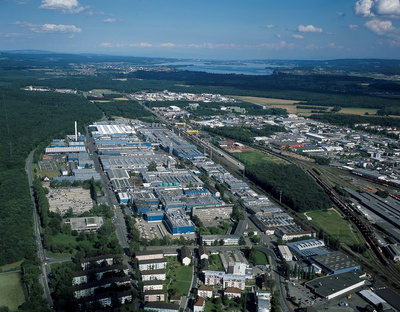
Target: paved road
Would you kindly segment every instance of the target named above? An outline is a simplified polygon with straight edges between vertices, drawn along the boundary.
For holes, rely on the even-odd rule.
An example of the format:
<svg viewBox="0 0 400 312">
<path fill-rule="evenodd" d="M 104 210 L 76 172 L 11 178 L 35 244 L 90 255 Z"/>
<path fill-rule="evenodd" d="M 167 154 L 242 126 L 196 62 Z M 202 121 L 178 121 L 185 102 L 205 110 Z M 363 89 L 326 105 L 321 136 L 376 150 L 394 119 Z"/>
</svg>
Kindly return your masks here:
<svg viewBox="0 0 400 312">
<path fill-rule="evenodd" d="M 107 175 L 100 167 L 100 163 L 99 158 L 95 150 L 93 139 L 88 134 L 87 139 L 87 147 L 89 152 L 92 157 L 97 172 L 100 174 L 102 183 L 104 187 L 103 190 L 105 194 L 104 198 L 101 202 L 105 203 L 114 209 L 115 217 L 113 221 L 116 226 L 116 231 L 118 239 L 126 254 L 129 248 L 129 242 L 123 213 L 119 206 L 119 204 L 115 195 L 115 194 L 108 186 L 110 182 Z"/>
<path fill-rule="evenodd" d="M 34 204 L 34 213 L 33 211 L 34 219 L 34 223 L 36 240 L 38 247 L 38 256 L 41 260 L 40 268 L 41 272 L 39 280 L 43 287 L 44 291 L 44 295 L 48 302 L 49 308 L 52 309 L 53 307 L 53 302 L 51 297 L 51 293 L 49 287 L 49 282 L 48 278 L 49 268 L 47 264 L 47 259 L 45 251 L 43 245 L 41 235 L 41 227 L 34 196 L 33 189 L 32 163 L 34 150 L 29 155 L 26 161 L 25 172 L 26 170 L 28 178 L 30 189 L 31 197 Z"/>
<path fill-rule="evenodd" d="M 286 300 L 286 294 L 284 278 L 281 273 L 280 268 L 281 268 L 280 263 L 281 262 L 277 260 L 275 252 L 269 248 L 268 248 L 267 244 L 262 246 L 255 246 L 254 249 L 259 250 L 263 252 L 269 256 L 270 263 L 276 284 L 276 290 L 278 290 L 279 291 L 281 295 L 280 299 L 281 305 L 281 310 L 285 312 L 292 312 L 293 311 L 289 305 Z"/>
</svg>

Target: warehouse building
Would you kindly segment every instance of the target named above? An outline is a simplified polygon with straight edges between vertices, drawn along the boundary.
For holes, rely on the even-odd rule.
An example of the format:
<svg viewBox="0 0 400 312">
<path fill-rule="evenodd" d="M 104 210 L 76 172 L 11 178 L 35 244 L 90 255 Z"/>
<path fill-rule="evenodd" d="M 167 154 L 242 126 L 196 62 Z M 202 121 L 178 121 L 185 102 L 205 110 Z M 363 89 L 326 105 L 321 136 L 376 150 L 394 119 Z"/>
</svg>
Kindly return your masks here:
<svg viewBox="0 0 400 312">
<path fill-rule="evenodd" d="M 292 254 L 287 246 L 281 245 L 279 245 L 278 248 L 280 254 L 283 259 L 287 261 L 291 261 L 293 257 Z"/>
<path fill-rule="evenodd" d="M 81 218 L 71 218 L 70 221 L 71 228 L 72 230 L 81 231 L 95 231 L 99 229 L 103 224 L 103 218 L 101 217 L 83 217 Z"/>
<path fill-rule="evenodd" d="M 306 240 L 288 243 L 286 244 L 293 254 L 294 254 L 300 259 L 308 259 L 313 256 L 322 255 L 326 254 L 331 252 L 326 248 L 326 246 L 323 240 L 311 239 L 307 240 Z"/>
<path fill-rule="evenodd" d="M 233 205 L 217 205 L 219 206 L 209 207 L 205 207 L 197 206 L 192 208 L 192 216 L 197 216 L 203 223 L 218 219 L 230 219 L 233 209 Z"/>
<path fill-rule="evenodd" d="M 365 285 L 367 281 L 366 278 L 366 273 L 360 270 L 354 270 L 348 272 L 321 277 L 305 283 L 305 286 L 311 290 L 315 294 L 321 297 L 329 300 L 331 299 L 347 293 Z"/>
<path fill-rule="evenodd" d="M 325 271 L 328 274 L 337 274 L 356 270 L 360 270 L 360 265 L 353 260 L 353 259 L 339 251 L 334 252 L 310 257 L 310 259 Z"/>
</svg>

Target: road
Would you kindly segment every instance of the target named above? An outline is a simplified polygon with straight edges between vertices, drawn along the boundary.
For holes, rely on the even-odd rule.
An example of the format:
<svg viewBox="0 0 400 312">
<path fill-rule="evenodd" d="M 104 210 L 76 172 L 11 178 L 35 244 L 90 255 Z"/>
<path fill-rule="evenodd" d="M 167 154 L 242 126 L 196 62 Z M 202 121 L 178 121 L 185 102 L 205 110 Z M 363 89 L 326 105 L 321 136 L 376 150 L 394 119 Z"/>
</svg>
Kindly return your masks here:
<svg viewBox="0 0 400 312">
<path fill-rule="evenodd" d="M 264 252 L 265 254 L 269 256 L 270 264 L 273 269 L 272 271 L 276 282 L 276 290 L 280 291 L 281 297 L 280 295 L 281 310 L 284 311 L 291 312 L 293 311 L 287 302 L 285 298 L 286 298 L 286 294 L 284 277 L 280 274 L 280 262 L 277 261 L 275 252 L 269 248 L 268 249 L 268 245 L 265 245 L 261 246 L 255 246 L 254 249 Z"/>
<path fill-rule="evenodd" d="M 30 188 L 30 192 L 32 200 L 34 204 L 34 209 L 33 213 L 34 219 L 34 229 L 37 243 L 38 247 L 38 256 L 41 261 L 40 267 L 41 273 L 39 277 L 39 281 L 42 285 L 44 290 L 44 295 L 48 303 L 49 308 L 52 309 L 53 307 L 53 301 L 50 293 L 48 276 L 50 268 L 48 267 L 46 254 L 44 249 L 41 234 L 41 230 L 40 219 L 38 215 L 37 207 L 35 201 L 33 189 L 32 163 L 34 151 L 32 151 L 29 155 L 26 161 L 25 171 L 27 172 L 28 179 Z"/>
<path fill-rule="evenodd" d="M 115 216 L 113 220 L 116 227 L 116 232 L 120 243 L 124 250 L 125 254 L 128 254 L 129 246 L 128 234 L 126 228 L 124 216 L 122 211 L 120 207 L 114 192 L 108 186 L 110 182 L 107 175 L 101 168 L 99 158 L 96 152 L 93 140 L 89 134 L 86 141 L 87 143 L 87 148 L 89 153 L 92 157 L 96 170 L 100 175 L 103 186 L 103 190 L 105 195 L 102 202 L 113 208 L 115 207 L 117 209 L 113 209 Z"/>
</svg>

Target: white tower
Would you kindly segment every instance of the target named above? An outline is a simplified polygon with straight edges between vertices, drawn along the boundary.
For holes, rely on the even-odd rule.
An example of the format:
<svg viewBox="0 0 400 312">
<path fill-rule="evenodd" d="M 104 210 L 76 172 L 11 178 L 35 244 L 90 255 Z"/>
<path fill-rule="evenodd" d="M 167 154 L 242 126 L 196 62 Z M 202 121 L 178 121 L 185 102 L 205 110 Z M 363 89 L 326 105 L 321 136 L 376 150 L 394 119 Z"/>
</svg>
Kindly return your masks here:
<svg viewBox="0 0 400 312">
<path fill-rule="evenodd" d="M 77 143 L 78 139 L 77 124 L 77 121 L 75 121 L 75 140 Z"/>
</svg>

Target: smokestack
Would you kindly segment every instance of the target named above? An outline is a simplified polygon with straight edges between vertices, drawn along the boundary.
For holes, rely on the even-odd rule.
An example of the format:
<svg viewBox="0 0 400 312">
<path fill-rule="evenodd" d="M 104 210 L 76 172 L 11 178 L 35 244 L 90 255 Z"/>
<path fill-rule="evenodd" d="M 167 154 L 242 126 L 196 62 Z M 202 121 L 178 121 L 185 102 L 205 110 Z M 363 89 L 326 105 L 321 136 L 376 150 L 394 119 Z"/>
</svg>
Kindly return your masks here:
<svg viewBox="0 0 400 312">
<path fill-rule="evenodd" d="M 78 139 L 77 124 L 77 123 L 75 120 L 75 140 L 77 143 Z"/>
</svg>

